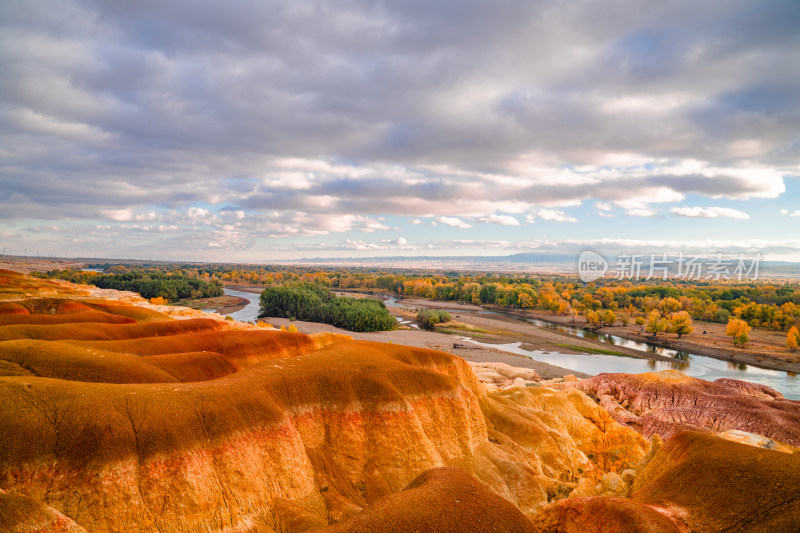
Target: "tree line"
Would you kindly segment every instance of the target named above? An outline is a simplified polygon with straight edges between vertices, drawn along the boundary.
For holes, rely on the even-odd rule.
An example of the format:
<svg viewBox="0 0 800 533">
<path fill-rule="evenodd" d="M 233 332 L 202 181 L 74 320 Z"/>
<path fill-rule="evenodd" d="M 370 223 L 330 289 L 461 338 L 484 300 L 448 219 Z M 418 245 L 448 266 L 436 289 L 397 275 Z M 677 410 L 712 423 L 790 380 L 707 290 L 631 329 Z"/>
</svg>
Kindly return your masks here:
<svg viewBox="0 0 800 533">
<path fill-rule="evenodd" d="M 223 285 L 217 280 L 205 281 L 174 272 L 164 272 L 157 270 L 128 270 L 117 273 L 102 273 L 72 269 L 46 271 L 45 273 L 34 272 L 33 275 L 40 278 L 61 279 L 75 283 L 93 285 L 101 288 L 135 292 L 148 299 L 161 298 L 170 302 L 176 302 L 180 300 L 223 296 Z"/>
</svg>

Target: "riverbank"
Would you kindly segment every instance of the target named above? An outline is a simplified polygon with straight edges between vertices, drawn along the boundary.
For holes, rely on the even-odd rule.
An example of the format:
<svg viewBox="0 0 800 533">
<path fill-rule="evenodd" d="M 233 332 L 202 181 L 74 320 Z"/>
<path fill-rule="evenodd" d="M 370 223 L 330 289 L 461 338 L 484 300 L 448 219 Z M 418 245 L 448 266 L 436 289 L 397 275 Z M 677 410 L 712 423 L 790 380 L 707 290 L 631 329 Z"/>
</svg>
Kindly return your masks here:
<svg viewBox="0 0 800 533">
<path fill-rule="evenodd" d="M 620 346 L 613 346 L 599 341 L 577 337 L 568 333 L 544 328 L 527 323 L 507 314 L 493 311 L 488 312 L 482 307 L 470 304 L 458 304 L 451 302 L 432 302 L 418 298 L 410 298 L 397 301 L 400 307 L 393 309 L 397 314 L 407 319 L 413 319 L 419 309 L 426 308 L 447 310 L 456 323 L 465 323 L 477 331 L 462 330 L 450 331 L 453 333 L 466 335 L 484 343 L 505 344 L 520 342 L 528 349 L 573 354 L 597 354 L 618 355 L 656 361 L 673 362 L 673 358 L 652 353 Z M 448 330 L 448 323 L 438 329 Z"/>
<path fill-rule="evenodd" d="M 725 325 L 705 322 L 694 322 L 695 332 L 678 340 L 677 335 L 666 333 L 655 337 L 641 330 L 639 326 L 631 325 L 627 327 L 617 326 L 597 328 L 596 333 L 613 335 L 637 342 L 645 342 L 669 349 L 701 355 L 736 364 L 742 364 L 766 369 L 800 373 L 800 355 L 789 352 L 783 353 L 768 350 L 779 350 L 778 337 L 786 337 L 784 332 L 757 331 L 746 348 L 734 348 L 731 339 L 725 335 Z M 524 310 L 503 310 L 504 314 L 524 318 L 532 318 L 560 325 L 583 327 L 584 324 L 573 322 L 571 317 L 553 315 L 538 311 Z M 772 342 L 766 342 L 771 338 Z"/>
</svg>

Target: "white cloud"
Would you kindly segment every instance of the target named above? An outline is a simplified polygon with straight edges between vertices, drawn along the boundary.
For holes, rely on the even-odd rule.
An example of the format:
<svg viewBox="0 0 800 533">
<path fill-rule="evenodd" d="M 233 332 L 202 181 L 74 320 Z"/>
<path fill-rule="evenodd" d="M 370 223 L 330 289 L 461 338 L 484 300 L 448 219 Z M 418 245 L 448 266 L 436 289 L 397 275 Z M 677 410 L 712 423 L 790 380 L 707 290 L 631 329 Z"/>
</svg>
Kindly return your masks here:
<svg viewBox="0 0 800 533">
<path fill-rule="evenodd" d="M 780 209 L 779 212 L 779 214 L 783 215 L 787 215 L 788 214 L 788 210 L 786 209 Z"/>
<path fill-rule="evenodd" d="M 187 210 L 187 215 L 190 219 L 199 221 L 208 219 L 211 215 L 210 211 L 204 208 L 196 207 L 192 207 Z"/>
<path fill-rule="evenodd" d="M 488 216 L 479 218 L 478 217 L 478 221 L 486 223 L 498 224 L 500 225 L 517 226 L 521 224 L 518 219 L 512 216 L 506 215 L 499 215 L 495 213 Z"/>
<path fill-rule="evenodd" d="M 132 208 L 126 208 L 124 209 L 116 209 L 102 210 L 101 213 L 105 216 L 113 220 L 118 221 L 129 221 L 133 220 L 134 212 Z"/>
<path fill-rule="evenodd" d="M 134 220 L 139 221 L 150 221 L 154 220 L 158 217 L 157 216 L 155 211 L 149 211 L 151 212 L 138 214 L 133 217 Z"/>
<path fill-rule="evenodd" d="M 463 229 L 468 229 L 474 227 L 457 217 L 439 216 L 441 217 L 436 217 L 436 221 L 451 227 Z"/>
<path fill-rule="evenodd" d="M 627 209 L 625 213 L 630 216 L 647 217 L 652 217 L 656 215 L 657 211 L 651 208 L 647 207 L 634 207 L 636 208 Z"/>
<path fill-rule="evenodd" d="M 601 211 L 611 211 L 612 209 L 612 205 L 606 202 L 596 202 L 595 205 L 596 209 L 597 209 Z"/>
<path fill-rule="evenodd" d="M 682 217 L 703 218 L 716 218 L 721 217 L 739 219 L 745 220 L 750 218 L 748 214 L 742 211 L 730 208 L 716 207 L 693 207 L 681 206 L 670 209 L 672 213 Z"/>
<path fill-rule="evenodd" d="M 540 208 L 530 212 L 525 218 L 530 222 L 534 222 L 536 218 L 548 221 L 561 222 L 577 222 L 576 218 L 567 214 L 563 211 L 556 209 L 544 208 Z"/>
</svg>

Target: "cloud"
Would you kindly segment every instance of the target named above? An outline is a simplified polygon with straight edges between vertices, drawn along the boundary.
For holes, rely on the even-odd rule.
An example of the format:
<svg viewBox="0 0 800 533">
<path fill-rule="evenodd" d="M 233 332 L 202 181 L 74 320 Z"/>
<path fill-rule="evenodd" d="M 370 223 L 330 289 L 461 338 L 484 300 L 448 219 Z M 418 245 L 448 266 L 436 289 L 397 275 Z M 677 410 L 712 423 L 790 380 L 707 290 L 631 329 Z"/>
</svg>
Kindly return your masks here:
<svg viewBox="0 0 800 533">
<path fill-rule="evenodd" d="M 548 221 L 561 222 L 577 222 L 576 218 L 571 216 L 560 210 L 547 208 L 539 208 L 529 213 L 526 218 L 530 222 L 534 222 L 536 218 Z"/>
<path fill-rule="evenodd" d="M 671 209 L 672 213 L 682 217 L 705 218 L 716 218 L 721 217 L 748 220 L 750 218 L 748 214 L 742 211 L 730 208 L 716 207 L 675 207 Z"/>
<path fill-rule="evenodd" d="M 133 220 L 134 216 L 134 212 L 132 208 L 128 208 L 124 209 L 118 209 L 102 210 L 101 213 L 107 217 L 113 220 L 120 221 L 128 221 Z"/>
<path fill-rule="evenodd" d="M 651 217 L 655 216 L 658 212 L 652 208 L 646 207 L 637 207 L 631 208 L 626 210 L 625 213 L 630 216 L 645 217 Z"/>
<path fill-rule="evenodd" d="M 800 15 L 794 2 L 773 2 L 755 9 L 746 2 L 721 10 L 686 0 L 656 6 L 629 0 L 573 8 L 559 3 L 497 1 L 365 4 L 347 1 L 335 8 L 321 1 L 221 5 L 183 0 L 144 4 L 90 0 L 58 0 L 54 9 L 42 9 L 34 2 L 5 3 L 0 10 L 0 137 L 0 230 L 20 225 L 111 221 L 114 227 L 134 221 L 180 228 L 174 241 L 152 241 L 166 251 L 195 249 L 226 224 L 242 222 L 230 237 L 234 247 L 250 245 L 256 255 L 263 238 L 321 237 L 334 233 L 387 231 L 384 215 L 431 221 L 432 234 L 442 231 L 442 217 L 465 227 L 472 221 L 512 225 L 527 213 L 542 220 L 571 221 L 574 216 L 538 214 L 540 208 L 557 212 L 586 202 L 601 213 L 651 217 L 687 200 L 776 198 L 787 194 L 786 180 L 799 174 L 800 75 L 781 67 L 796 63 L 800 37 L 791 23 Z"/>
<path fill-rule="evenodd" d="M 467 229 L 472 228 L 473 226 L 462 220 L 458 218 L 454 217 L 440 216 L 435 219 L 440 223 L 454 228 Z"/>
<path fill-rule="evenodd" d="M 478 218 L 479 223 L 480 222 L 495 224 L 512 226 L 516 226 L 520 225 L 519 220 L 514 217 L 507 215 L 499 215 L 493 212 L 490 216 L 483 217 Z"/>
</svg>

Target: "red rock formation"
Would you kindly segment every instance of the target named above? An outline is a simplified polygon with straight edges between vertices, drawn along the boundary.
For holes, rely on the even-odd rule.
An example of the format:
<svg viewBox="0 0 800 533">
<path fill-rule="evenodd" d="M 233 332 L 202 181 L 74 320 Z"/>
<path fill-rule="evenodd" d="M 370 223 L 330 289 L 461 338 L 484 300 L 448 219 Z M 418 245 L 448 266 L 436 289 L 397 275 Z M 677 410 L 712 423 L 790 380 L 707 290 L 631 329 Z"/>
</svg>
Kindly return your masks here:
<svg viewBox="0 0 800 533">
<path fill-rule="evenodd" d="M 582 390 L 601 404 L 616 420 L 637 430 L 647 437 L 658 434 L 665 439 L 683 430 L 718 432 L 735 429 L 763 435 L 793 446 L 800 446 L 800 402 L 784 399 L 780 393 L 768 387 L 737 380 L 725 379 L 709 382 L 688 376 L 676 371 L 665 371 L 641 374 L 603 374 L 564 385 Z"/>
</svg>

